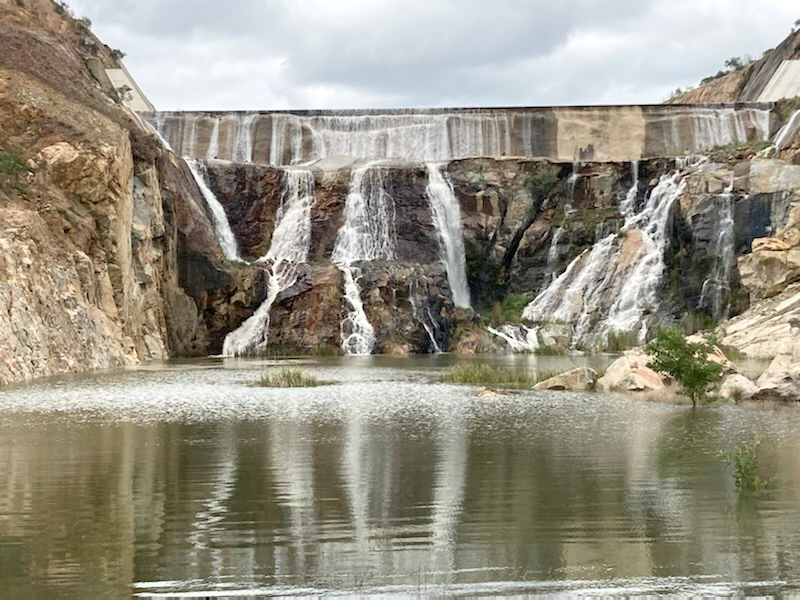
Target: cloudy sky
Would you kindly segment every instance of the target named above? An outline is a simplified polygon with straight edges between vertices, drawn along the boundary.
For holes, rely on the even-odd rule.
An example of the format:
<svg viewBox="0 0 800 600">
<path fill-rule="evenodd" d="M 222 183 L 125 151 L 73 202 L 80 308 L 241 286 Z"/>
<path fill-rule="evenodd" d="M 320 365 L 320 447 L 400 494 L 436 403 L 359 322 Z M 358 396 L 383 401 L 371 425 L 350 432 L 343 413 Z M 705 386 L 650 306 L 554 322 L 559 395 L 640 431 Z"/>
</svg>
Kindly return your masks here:
<svg viewBox="0 0 800 600">
<path fill-rule="evenodd" d="M 628 103 L 660 103 L 676 88 L 690 85 L 720 69 L 728 56 L 759 55 L 783 40 L 800 14 L 796 0 L 227 0 L 69 0 L 76 16 L 88 16 L 102 41 L 127 53 L 126 65 L 158 109 L 167 110 L 485 106 Z"/>
</svg>

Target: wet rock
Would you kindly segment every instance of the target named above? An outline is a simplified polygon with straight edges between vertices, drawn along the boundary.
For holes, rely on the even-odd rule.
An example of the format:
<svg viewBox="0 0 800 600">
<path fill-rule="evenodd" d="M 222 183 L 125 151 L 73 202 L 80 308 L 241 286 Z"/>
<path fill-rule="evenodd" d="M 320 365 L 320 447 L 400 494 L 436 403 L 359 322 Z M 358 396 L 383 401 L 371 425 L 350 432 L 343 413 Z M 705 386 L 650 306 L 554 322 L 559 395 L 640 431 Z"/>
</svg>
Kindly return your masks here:
<svg viewBox="0 0 800 600">
<path fill-rule="evenodd" d="M 569 391 L 590 391 L 594 389 L 598 381 L 597 372 L 592 369 L 583 367 L 571 370 L 538 383 L 534 386 L 534 390 Z"/>
</svg>

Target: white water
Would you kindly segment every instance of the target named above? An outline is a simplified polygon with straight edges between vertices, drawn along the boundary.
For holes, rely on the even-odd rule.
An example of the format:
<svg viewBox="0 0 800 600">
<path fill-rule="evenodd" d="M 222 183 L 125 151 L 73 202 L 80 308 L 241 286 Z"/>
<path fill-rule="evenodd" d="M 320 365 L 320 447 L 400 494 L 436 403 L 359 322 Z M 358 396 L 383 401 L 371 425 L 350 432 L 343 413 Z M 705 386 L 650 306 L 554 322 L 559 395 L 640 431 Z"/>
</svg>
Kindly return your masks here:
<svg viewBox="0 0 800 600">
<path fill-rule="evenodd" d="M 416 290 L 415 280 L 409 281 L 409 302 L 411 306 L 413 316 L 423 327 L 431 343 L 434 353 L 439 354 L 443 352 L 438 342 L 436 333 L 439 331 L 439 327 L 430 310 L 430 308 L 424 301 L 428 293 L 418 294 Z"/>
<path fill-rule="evenodd" d="M 659 291 L 665 267 L 664 254 L 669 241 L 667 229 L 672 208 L 675 202 L 685 189 L 685 181 L 677 174 L 670 176 L 664 176 L 650 194 L 642 210 L 626 221 L 622 232 L 637 230 L 642 234 L 643 243 L 631 268 L 625 278 L 616 300 L 602 323 L 605 331 L 638 331 L 640 341 L 644 341 L 647 331 L 647 321 L 643 318 L 646 312 L 655 314 L 660 304 Z"/>
<path fill-rule="evenodd" d="M 786 148 L 789 144 L 800 131 L 800 109 L 792 115 L 787 123 L 780 129 L 775 138 L 775 141 L 773 146 L 776 152 L 779 152 Z"/>
<path fill-rule="evenodd" d="M 218 241 L 226 258 L 235 261 L 241 261 L 235 237 L 232 231 L 224 209 L 206 182 L 207 170 L 203 163 L 189 158 L 184 158 L 186 163 L 190 170 L 211 212 Z"/>
<path fill-rule="evenodd" d="M 219 140 L 219 158 L 242 162 L 253 162 L 255 130 L 264 121 L 263 132 L 269 131 L 269 138 L 261 140 L 256 160 L 276 165 L 291 165 L 334 156 L 346 156 L 370 160 L 387 159 L 434 162 L 481 156 L 541 156 L 552 149 L 547 127 L 560 127 L 556 118 L 545 119 L 540 111 L 478 110 L 480 111 L 436 112 L 401 111 L 381 114 L 329 113 L 315 115 L 282 113 L 207 115 L 192 113 L 147 116 L 157 122 L 160 131 L 182 154 L 194 157 L 208 157 L 209 149 L 200 140 L 213 128 L 224 129 L 223 140 Z M 770 111 L 759 108 L 694 107 L 687 113 L 667 114 L 659 119 L 664 121 L 665 137 L 663 141 L 665 155 L 699 152 L 736 142 L 747 142 L 747 132 L 754 129 L 754 139 L 768 139 Z M 563 128 L 575 122 L 565 115 Z M 169 136 L 174 130 L 177 140 Z"/>
<path fill-rule="evenodd" d="M 506 324 L 499 328 L 487 327 L 488 331 L 494 335 L 503 339 L 514 353 L 534 353 L 540 346 L 536 329 L 529 328 L 522 325 L 516 325 Z"/>
<path fill-rule="evenodd" d="M 664 252 L 668 243 L 667 228 L 673 204 L 683 191 L 685 185 L 678 174 L 663 177 L 650 194 L 642 207 L 637 209 L 635 200 L 638 187 L 638 165 L 634 164 L 634 182 L 620 208 L 627 215 L 619 237 L 616 233 L 605 235 L 603 226 L 598 226 L 594 246 L 574 259 L 563 273 L 528 305 L 522 314 L 524 319 L 535 322 L 569 322 L 576 326 L 572 344 L 583 344 L 596 341 L 611 331 L 634 331 L 643 339 L 647 331 L 647 315 L 656 313 L 660 303 L 659 292 L 664 270 Z M 621 265 L 622 244 L 628 235 L 641 235 L 641 245 L 629 265 Z"/>
<path fill-rule="evenodd" d="M 258 259 L 256 263 L 271 263 L 268 273 L 267 296 L 255 313 L 237 329 L 226 336 L 223 347 L 223 355 L 228 357 L 254 355 L 262 353 L 267 349 L 271 308 L 280 293 L 293 285 L 297 280 L 297 265 L 307 261 L 310 243 L 311 225 L 310 214 L 314 199 L 314 183 L 313 174 L 306 170 L 292 169 L 284 172 L 284 188 L 269 251 L 265 256 Z"/>
<path fill-rule="evenodd" d="M 209 145 L 207 150 L 206 157 L 207 160 L 212 160 L 217 159 L 219 151 L 219 140 L 220 120 L 215 118 L 213 127 L 209 141 Z"/>
<path fill-rule="evenodd" d="M 550 285 L 557 277 L 557 271 L 559 255 L 559 244 L 563 236 L 564 230 L 564 225 L 562 224 L 561 226 L 557 227 L 553 234 L 549 248 L 547 258 L 545 281 L 545 286 Z"/>
<path fill-rule="evenodd" d="M 730 283 L 731 275 L 736 263 L 734 243 L 734 212 L 733 175 L 731 183 L 724 193 L 716 198 L 719 205 L 718 218 L 715 223 L 714 236 L 714 242 L 710 249 L 715 259 L 715 263 L 712 273 L 703 283 L 700 301 L 700 306 L 710 311 L 715 320 L 719 321 L 727 318 L 731 299 Z"/>
<path fill-rule="evenodd" d="M 355 262 L 393 259 L 395 255 L 394 230 L 394 202 L 385 189 L 382 169 L 373 162 L 353 170 L 351 177 L 350 189 L 346 200 L 344 213 L 345 221 L 338 233 L 331 260 L 338 265 L 344 276 L 345 292 L 344 298 L 349 306 L 348 316 L 341 323 L 342 348 L 348 355 L 366 355 L 371 353 L 376 339 L 374 329 L 367 318 L 360 295 L 359 279 L 360 271 L 352 266 Z"/>
<path fill-rule="evenodd" d="M 344 285 L 344 298 L 350 308 L 346 317 L 340 324 L 340 332 L 343 350 L 347 355 L 362 356 L 371 354 L 376 340 L 375 332 L 366 315 L 360 293 L 360 288 L 358 281 L 360 270 L 352 266 L 340 265 L 340 269 L 343 275 Z"/>
<path fill-rule="evenodd" d="M 466 309 L 470 308 L 470 295 L 466 272 L 466 262 L 460 208 L 451 183 L 440 165 L 428 164 L 426 168 L 428 173 L 428 185 L 426 190 L 431 212 L 432 220 L 437 232 L 439 240 L 441 257 L 446 266 L 448 280 L 454 303 L 457 307 Z"/>
</svg>

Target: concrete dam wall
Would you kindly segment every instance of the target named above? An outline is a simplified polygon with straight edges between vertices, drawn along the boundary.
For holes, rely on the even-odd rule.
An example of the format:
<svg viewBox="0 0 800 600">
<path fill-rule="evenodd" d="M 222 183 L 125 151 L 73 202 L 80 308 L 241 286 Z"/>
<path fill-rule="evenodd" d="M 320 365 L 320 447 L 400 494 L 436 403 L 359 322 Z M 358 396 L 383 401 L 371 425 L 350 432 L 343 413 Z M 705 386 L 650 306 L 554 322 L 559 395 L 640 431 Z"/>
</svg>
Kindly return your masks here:
<svg viewBox="0 0 800 600">
<path fill-rule="evenodd" d="M 625 161 L 699 153 L 728 144 L 767 140 L 778 124 L 770 103 L 738 104 L 520 108 L 347 111 L 314 111 L 230 113 L 160 112 L 143 114 L 178 154 L 197 159 L 216 159 L 277 165 L 303 164 L 329 157 L 347 157 L 370 160 L 387 159 L 429 162 L 475 157 L 534 157 L 562 161 Z"/>
</svg>

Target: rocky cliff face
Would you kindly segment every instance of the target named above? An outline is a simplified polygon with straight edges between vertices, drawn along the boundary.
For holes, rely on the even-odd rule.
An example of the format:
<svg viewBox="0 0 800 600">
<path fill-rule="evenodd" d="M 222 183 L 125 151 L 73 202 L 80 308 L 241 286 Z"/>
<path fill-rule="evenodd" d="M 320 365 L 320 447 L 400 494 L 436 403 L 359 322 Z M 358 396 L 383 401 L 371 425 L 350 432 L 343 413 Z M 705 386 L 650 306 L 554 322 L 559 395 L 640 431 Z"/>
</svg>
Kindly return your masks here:
<svg viewBox="0 0 800 600">
<path fill-rule="evenodd" d="M 208 219 L 182 163 L 163 149 L 156 136 L 134 115 L 116 105 L 93 80 L 84 61 L 91 59 L 111 61 L 107 50 L 86 29 L 46 1 L 30 0 L 12 5 L 0 5 L 0 214 L 0 248 L 0 384 L 67 372 L 122 365 L 179 354 L 203 354 L 207 348 L 207 335 L 194 301 L 184 293 L 179 281 L 183 274 L 177 263 L 190 264 L 193 248 L 199 249 L 206 268 L 220 274 L 220 289 L 232 284 Z"/>
<path fill-rule="evenodd" d="M 142 121 L 120 106 L 92 78 L 87 63 L 111 64 L 110 52 L 84 28 L 43 0 L 26 0 L 24 6 L 0 4 L 0 347 L 0 384 L 61 373 L 132 364 L 142 360 L 221 353 L 227 336 L 266 306 L 267 354 L 340 353 L 354 328 L 369 341 L 369 351 L 390 354 L 445 351 L 488 352 L 510 349 L 605 347 L 629 333 L 640 337 L 660 323 L 682 322 L 689 329 L 702 328 L 756 305 L 722 330 L 726 343 L 755 354 L 767 353 L 777 334 L 790 349 L 800 268 L 797 264 L 800 177 L 787 162 L 757 159 L 746 149 L 698 163 L 682 158 L 577 163 L 524 157 L 464 158 L 433 164 L 406 159 L 374 163 L 332 156 L 298 168 L 257 163 L 268 120 L 253 119 L 250 143 L 236 144 L 220 122 L 216 147 L 238 148 L 241 162 L 207 161 L 207 185 L 221 206 L 223 222 L 200 191 L 186 163 L 171 153 Z M 552 113 L 559 126 L 544 129 L 558 159 L 560 128 L 586 151 L 593 144 L 582 111 Z M 668 136 L 657 116 L 647 120 L 639 109 L 636 134 L 623 144 L 634 143 L 637 157 Z M 213 123 L 209 120 L 183 134 L 203 157 L 211 154 Z M 218 232 L 228 226 L 242 260 L 227 259 Z M 472 309 L 454 301 L 459 269 L 465 272 Z M 722 139 L 732 123 L 710 120 L 706 139 Z M 508 151 L 536 142 L 521 130 L 508 136 Z M 300 248 L 302 259 L 292 261 L 292 277 L 279 277 L 287 258 Z M 301 180 L 313 191 L 306 212 L 296 187 Z M 312 142 L 282 153 L 289 163 L 293 152 L 313 152 Z M 596 148 L 583 157 L 607 158 Z"/>
</svg>

